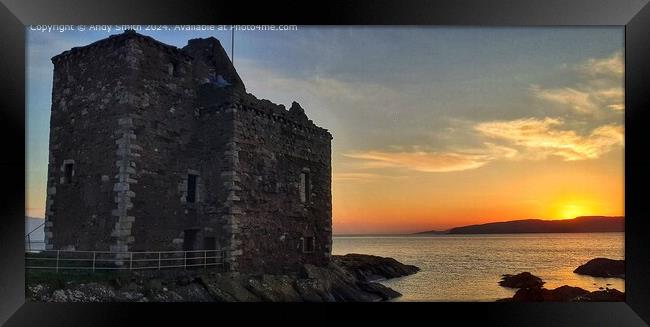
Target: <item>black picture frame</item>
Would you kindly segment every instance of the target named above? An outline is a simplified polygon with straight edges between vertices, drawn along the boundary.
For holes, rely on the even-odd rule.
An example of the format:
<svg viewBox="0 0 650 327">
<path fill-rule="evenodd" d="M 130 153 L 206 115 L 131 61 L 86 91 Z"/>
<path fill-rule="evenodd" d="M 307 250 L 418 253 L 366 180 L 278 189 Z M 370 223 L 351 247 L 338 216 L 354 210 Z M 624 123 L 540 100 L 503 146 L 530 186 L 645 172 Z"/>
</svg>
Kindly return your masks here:
<svg viewBox="0 0 650 327">
<path fill-rule="evenodd" d="M 0 165 L 5 194 L 1 202 L 0 254 L 0 322 L 10 326 L 81 326 L 126 325 L 136 322 L 152 325 L 180 321 L 187 325 L 206 319 L 215 323 L 226 323 L 225 316 L 237 319 L 237 323 L 245 323 L 252 319 L 263 319 L 264 323 L 284 322 L 305 324 L 307 319 L 329 324 L 391 322 L 405 324 L 426 321 L 436 324 L 474 324 L 506 326 L 644 326 L 650 321 L 650 242 L 647 215 L 650 203 L 645 197 L 645 191 L 650 182 L 650 159 L 646 159 L 644 137 L 650 124 L 648 120 L 650 69 L 650 7 L 647 0 L 550 0 L 545 1 L 525 0 L 390 1 L 382 0 L 312 2 L 308 1 L 267 2 L 133 1 L 116 0 L 108 1 L 36 1 L 2 0 L 0 7 L 0 120 L 3 144 Z M 97 305 L 81 304 L 24 303 L 24 247 L 22 235 L 24 229 L 25 177 L 19 173 L 25 164 L 25 26 L 35 24 L 134 24 L 212 24 L 389 25 L 556 26 L 612 25 L 625 26 L 625 211 L 626 302 L 598 303 L 384 303 L 347 305 L 275 304 L 137 304 L 113 303 Z M 333 314 L 345 311 L 345 320 Z M 305 315 L 300 319 L 293 319 L 296 314 Z"/>
</svg>

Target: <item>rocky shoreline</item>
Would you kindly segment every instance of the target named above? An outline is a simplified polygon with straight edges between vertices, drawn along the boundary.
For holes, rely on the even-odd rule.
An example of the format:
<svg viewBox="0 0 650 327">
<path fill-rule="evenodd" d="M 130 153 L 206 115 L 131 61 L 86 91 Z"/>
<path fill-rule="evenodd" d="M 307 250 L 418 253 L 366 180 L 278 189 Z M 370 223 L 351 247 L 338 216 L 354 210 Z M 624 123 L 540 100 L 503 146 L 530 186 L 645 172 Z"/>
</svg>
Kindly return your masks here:
<svg viewBox="0 0 650 327">
<path fill-rule="evenodd" d="M 585 302 L 602 302 L 625 301 L 625 293 L 616 289 L 604 288 L 591 292 L 581 288 L 566 285 L 553 289 L 547 289 L 542 287 L 544 283 L 541 278 L 533 275 L 529 272 L 524 272 L 514 275 L 503 275 L 499 285 L 506 287 L 518 289 L 512 298 L 499 299 L 497 302 Z M 613 260 L 605 258 L 595 258 L 575 269 L 574 273 L 599 277 L 611 277 L 624 278 L 624 260 Z"/>
<path fill-rule="evenodd" d="M 357 254 L 349 254 L 342 256 L 334 256 L 328 267 L 318 267 L 306 264 L 298 274 L 277 275 L 261 274 L 256 275 L 196 270 L 172 270 L 119 273 L 105 273 L 81 276 L 74 276 L 51 273 L 41 273 L 31 276 L 27 274 L 26 285 L 26 297 L 27 301 L 48 302 L 223 302 L 304 302 L 386 301 L 401 296 L 401 294 L 375 281 L 410 275 L 419 271 L 418 267 L 403 264 L 391 258 Z"/>
</svg>

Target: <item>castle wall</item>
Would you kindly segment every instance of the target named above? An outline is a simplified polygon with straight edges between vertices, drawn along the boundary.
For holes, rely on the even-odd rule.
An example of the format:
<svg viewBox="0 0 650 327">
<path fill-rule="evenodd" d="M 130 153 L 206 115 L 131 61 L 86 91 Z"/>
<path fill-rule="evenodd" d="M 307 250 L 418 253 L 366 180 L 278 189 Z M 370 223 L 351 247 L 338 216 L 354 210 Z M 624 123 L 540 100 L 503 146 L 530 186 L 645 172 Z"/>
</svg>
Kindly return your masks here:
<svg viewBox="0 0 650 327">
<path fill-rule="evenodd" d="M 196 69 L 197 61 L 182 51 L 165 46 L 152 39 L 137 38 L 135 44 L 137 55 L 134 62 L 137 68 L 130 78 L 136 82 L 130 90 L 132 110 L 125 118 L 128 133 L 132 133 L 133 140 L 126 154 L 116 160 L 117 167 L 123 163 L 126 168 L 124 191 L 117 195 L 123 200 L 122 206 L 129 209 L 124 212 L 116 212 L 120 217 L 113 232 L 116 242 L 114 249 L 118 251 L 189 250 L 200 250 L 225 247 L 229 239 L 223 229 L 221 214 L 224 210 L 225 193 L 220 172 L 227 169 L 223 156 L 226 142 L 232 136 L 232 118 L 225 115 L 215 116 L 201 110 L 197 95 L 198 85 L 203 79 L 206 72 Z M 189 175 L 196 176 L 194 200 L 188 199 Z"/>
<path fill-rule="evenodd" d="M 129 53 L 128 47 L 115 47 L 113 42 L 107 42 L 102 46 L 81 53 L 76 52 L 53 58 L 54 67 L 50 132 L 50 147 L 48 169 L 48 192 L 46 206 L 46 244 L 47 248 L 86 250 L 94 249 L 108 250 L 112 240 L 110 235 L 117 218 L 110 213 L 115 207 L 113 187 L 116 180 L 116 172 L 113 158 L 117 149 L 115 132 L 118 128 L 118 120 L 131 108 L 122 94 L 129 88 L 128 72 L 131 68 L 123 64 Z M 72 165 L 71 179 L 66 179 L 66 165 Z"/>
<path fill-rule="evenodd" d="M 130 127 L 135 137 L 136 148 L 131 150 L 138 155 L 125 159 L 131 162 L 128 189 L 125 199 L 130 207 L 124 217 L 123 222 L 115 231 L 118 246 L 127 245 L 122 250 L 136 251 L 155 250 L 173 250 L 173 239 L 178 238 L 183 229 L 183 223 L 188 220 L 181 185 L 189 169 L 198 169 L 188 153 L 188 145 L 191 141 L 191 132 L 197 124 L 192 104 L 195 95 L 190 68 L 190 60 L 177 51 L 164 51 L 169 48 L 160 46 L 152 40 L 136 39 L 137 52 L 136 63 L 137 69 L 131 78 L 137 82 L 130 91 L 133 95 L 133 109 L 128 118 L 132 122 Z"/>
<path fill-rule="evenodd" d="M 295 271 L 305 263 L 320 265 L 328 264 L 331 251 L 331 186 L 330 147 L 331 135 L 307 120 L 303 113 L 293 116 L 283 108 L 261 100 L 238 105 L 236 116 L 236 127 L 234 140 L 237 146 L 239 163 L 237 171 L 239 176 L 242 190 L 236 194 L 241 212 L 238 221 L 241 254 L 238 259 L 240 270 Z M 308 175 L 307 195 L 301 193 L 301 174 Z M 306 245 L 305 241 L 313 241 L 313 245 Z"/>
</svg>

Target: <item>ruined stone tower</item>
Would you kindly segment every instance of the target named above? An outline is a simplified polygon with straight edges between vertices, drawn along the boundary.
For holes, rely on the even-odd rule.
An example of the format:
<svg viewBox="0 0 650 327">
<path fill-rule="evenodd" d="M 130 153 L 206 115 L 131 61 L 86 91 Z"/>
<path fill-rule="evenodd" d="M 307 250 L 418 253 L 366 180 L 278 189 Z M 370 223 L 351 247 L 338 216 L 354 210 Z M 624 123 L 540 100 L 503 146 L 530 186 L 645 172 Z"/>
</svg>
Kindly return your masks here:
<svg viewBox="0 0 650 327">
<path fill-rule="evenodd" d="M 54 64 L 46 213 L 46 243 L 48 249 L 98 250 L 110 252 L 224 249 L 231 271 L 294 271 L 306 263 L 324 265 L 329 262 L 331 251 L 331 134 L 308 119 L 300 105 L 294 102 L 289 109 L 246 93 L 245 87 L 218 40 L 213 38 L 191 40 L 181 49 L 157 41 L 150 37 L 128 31 L 82 47 L 70 49 L 52 58 Z"/>
</svg>

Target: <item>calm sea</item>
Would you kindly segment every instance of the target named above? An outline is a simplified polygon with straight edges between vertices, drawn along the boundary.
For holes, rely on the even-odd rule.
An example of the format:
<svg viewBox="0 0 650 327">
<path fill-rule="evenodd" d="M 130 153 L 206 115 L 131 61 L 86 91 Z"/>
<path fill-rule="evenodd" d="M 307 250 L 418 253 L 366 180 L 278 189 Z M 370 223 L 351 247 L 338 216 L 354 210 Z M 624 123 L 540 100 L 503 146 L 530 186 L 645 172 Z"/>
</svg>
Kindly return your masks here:
<svg viewBox="0 0 650 327">
<path fill-rule="evenodd" d="M 419 266 L 422 270 L 414 275 L 383 281 L 383 284 L 403 294 L 397 301 L 491 301 L 512 296 L 515 290 L 498 286 L 501 274 L 515 274 L 526 270 L 546 281 L 545 288 L 553 288 L 565 285 L 576 286 L 589 290 L 596 290 L 600 287 L 608 287 L 624 291 L 624 280 L 615 278 L 596 278 L 572 273 L 575 268 L 593 258 L 602 257 L 617 259 L 624 259 L 624 233 L 577 233 L 565 234 L 557 233 L 551 234 L 450 235 L 422 236 L 333 236 L 333 254 L 357 253 L 391 257 L 403 263 Z"/>
</svg>

